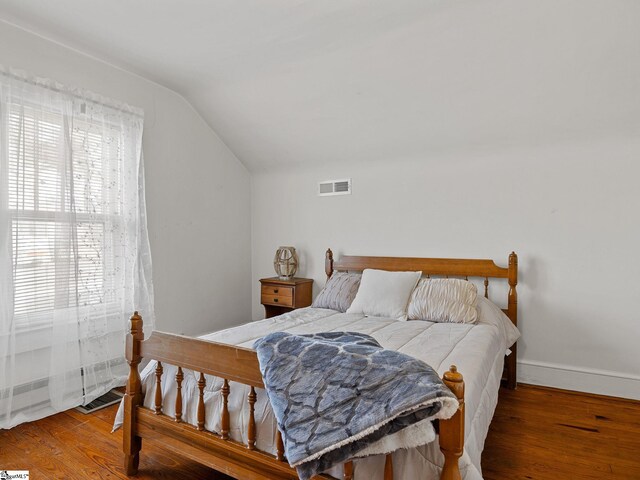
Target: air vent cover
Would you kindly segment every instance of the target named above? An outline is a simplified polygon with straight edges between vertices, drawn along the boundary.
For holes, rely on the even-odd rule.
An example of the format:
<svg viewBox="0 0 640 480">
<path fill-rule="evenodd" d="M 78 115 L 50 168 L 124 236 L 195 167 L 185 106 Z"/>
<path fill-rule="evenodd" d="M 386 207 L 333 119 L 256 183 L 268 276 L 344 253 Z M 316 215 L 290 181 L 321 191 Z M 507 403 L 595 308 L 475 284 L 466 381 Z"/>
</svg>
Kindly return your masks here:
<svg viewBox="0 0 640 480">
<path fill-rule="evenodd" d="M 342 179 L 340 180 L 331 180 L 319 182 L 318 187 L 318 196 L 344 195 L 351 194 L 351 179 Z"/>
</svg>

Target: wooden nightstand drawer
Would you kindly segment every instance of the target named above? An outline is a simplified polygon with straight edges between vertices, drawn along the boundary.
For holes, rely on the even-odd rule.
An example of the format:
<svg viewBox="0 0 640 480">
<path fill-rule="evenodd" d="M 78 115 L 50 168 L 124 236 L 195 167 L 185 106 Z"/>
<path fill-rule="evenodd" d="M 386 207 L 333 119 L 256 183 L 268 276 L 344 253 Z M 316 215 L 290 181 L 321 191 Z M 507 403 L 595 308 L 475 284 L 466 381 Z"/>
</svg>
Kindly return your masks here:
<svg viewBox="0 0 640 480">
<path fill-rule="evenodd" d="M 293 297 L 293 287 L 288 287 L 268 285 L 262 285 L 261 295 L 266 296 L 291 297 Z"/>
<path fill-rule="evenodd" d="M 263 294 L 261 297 L 261 304 L 278 305 L 292 307 L 293 305 L 293 296 L 268 295 Z"/>
</svg>

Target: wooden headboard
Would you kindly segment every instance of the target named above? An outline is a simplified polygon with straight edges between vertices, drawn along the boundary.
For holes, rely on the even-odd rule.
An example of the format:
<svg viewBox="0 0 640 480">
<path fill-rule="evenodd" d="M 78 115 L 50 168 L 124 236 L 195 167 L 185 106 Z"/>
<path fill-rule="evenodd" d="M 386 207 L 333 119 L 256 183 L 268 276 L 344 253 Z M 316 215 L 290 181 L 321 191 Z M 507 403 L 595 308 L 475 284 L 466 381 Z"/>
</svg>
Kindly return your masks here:
<svg viewBox="0 0 640 480">
<path fill-rule="evenodd" d="M 508 258 L 508 267 L 499 267 L 493 260 L 483 259 L 453 259 L 431 258 L 358 256 L 341 256 L 339 260 L 334 260 L 332 251 L 328 248 L 325 259 L 325 271 L 328 278 L 336 271 L 361 271 L 368 268 L 392 271 L 421 271 L 426 277 L 437 276 L 463 278 L 482 278 L 484 285 L 484 297 L 489 298 L 489 280 L 493 278 L 506 278 L 509 286 L 507 300 L 507 308 L 502 310 L 517 327 L 517 301 L 518 259 L 516 253 L 512 252 Z M 516 388 L 516 343 L 510 348 L 512 352 L 505 360 L 506 376 L 506 383 L 509 388 Z"/>
</svg>

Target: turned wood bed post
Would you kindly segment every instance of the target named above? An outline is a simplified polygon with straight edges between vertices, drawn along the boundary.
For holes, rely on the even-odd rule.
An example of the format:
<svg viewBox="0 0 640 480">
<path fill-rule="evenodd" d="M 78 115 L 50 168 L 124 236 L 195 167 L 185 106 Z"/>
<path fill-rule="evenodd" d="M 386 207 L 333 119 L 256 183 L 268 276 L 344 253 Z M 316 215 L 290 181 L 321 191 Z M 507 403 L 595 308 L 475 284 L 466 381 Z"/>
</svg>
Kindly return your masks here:
<svg viewBox="0 0 640 480">
<path fill-rule="evenodd" d="M 517 292 L 518 258 L 516 253 L 512 252 L 509 256 L 508 273 L 508 278 L 509 288 L 507 313 L 513 323 L 517 328 Z M 507 388 L 511 389 L 515 389 L 517 385 L 517 342 L 510 349 L 512 353 L 506 357 L 507 379 Z"/>
<path fill-rule="evenodd" d="M 440 449 L 444 455 L 445 461 L 441 476 L 441 480 L 461 480 L 461 476 L 459 468 L 459 458 L 463 455 L 464 445 L 465 410 L 464 407 L 464 385 L 463 376 L 457 370 L 456 366 L 452 365 L 449 371 L 443 375 L 443 381 L 451 390 L 459 400 L 459 407 L 455 414 L 449 419 L 439 421 L 439 439 Z"/>
<path fill-rule="evenodd" d="M 140 353 L 141 343 L 144 339 L 143 330 L 143 322 L 141 317 L 136 310 L 130 320 L 130 332 L 126 338 L 126 358 L 130 368 L 124 399 L 123 447 L 125 456 L 124 467 L 127 475 L 134 475 L 137 473 L 139 461 L 139 452 L 141 448 L 141 438 L 135 434 L 135 418 L 137 406 L 141 404 L 142 399 L 141 386 L 141 380 L 139 375 L 138 368 L 141 358 Z"/>
<path fill-rule="evenodd" d="M 332 276 L 333 270 L 333 254 L 331 249 L 330 248 L 326 250 L 325 259 L 325 272 L 327 276 L 327 280 L 328 279 Z"/>
</svg>

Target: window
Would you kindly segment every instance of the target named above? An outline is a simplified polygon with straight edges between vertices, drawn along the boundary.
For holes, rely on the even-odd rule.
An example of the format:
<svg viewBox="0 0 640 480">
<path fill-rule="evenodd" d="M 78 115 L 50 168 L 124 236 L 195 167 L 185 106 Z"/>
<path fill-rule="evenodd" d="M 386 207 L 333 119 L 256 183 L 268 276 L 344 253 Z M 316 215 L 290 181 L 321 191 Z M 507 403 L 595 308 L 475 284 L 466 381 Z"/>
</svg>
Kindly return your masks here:
<svg viewBox="0 0 640 480">
<path fill-rule="evenodd" d="M 123 226 L 120 197 L 122 192 L 122 134 L 116 126 L 106 126 L 74 117 L 72 126 L 64 126 L 69 120 L 60 112 L 13 103 L 9 105 L 8 157 L 9 207 L 11 214 L 11 234 L 14 259 L 14 313 L 17 322 L 22 325 L 35 324 L 52 319 L 50 315 L 39 315 L 57 309 L 114 303 L 115 299 L 114 255 Z M 65 131 L 70 131 L 70 150 L 65 152 Z M 60 154 L 72 157 L 68 162 L 60 161 Z"/>
</svg>

